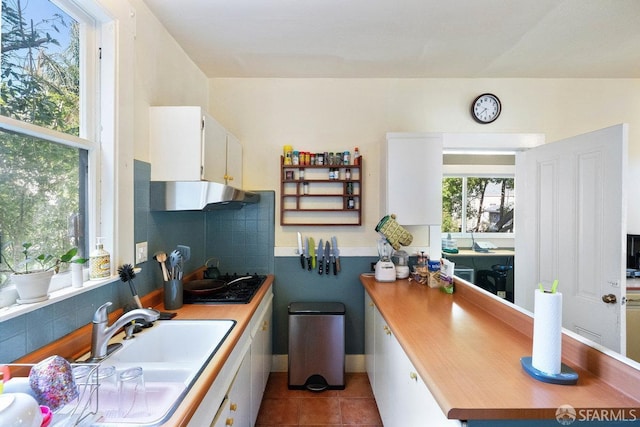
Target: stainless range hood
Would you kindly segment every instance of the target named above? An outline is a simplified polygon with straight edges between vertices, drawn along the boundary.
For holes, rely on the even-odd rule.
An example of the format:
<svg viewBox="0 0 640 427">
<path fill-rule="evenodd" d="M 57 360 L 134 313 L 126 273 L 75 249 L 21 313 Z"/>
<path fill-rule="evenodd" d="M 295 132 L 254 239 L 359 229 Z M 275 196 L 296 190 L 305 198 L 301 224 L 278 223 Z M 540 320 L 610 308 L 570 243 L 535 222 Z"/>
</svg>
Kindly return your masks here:
<svg viewBox="0 0 640 427">
<path fill-rule="evenodd" d="M 222 209 L 239 209 L 249 203 L 257 203 L 260 198 L 259 194 L 236 189 L 230 186 L 214 182 L 200 181 L 182 181 L 168 182 L 152 181 L 150 188 L 150 211 L 208 211 Z"/>
</svg>

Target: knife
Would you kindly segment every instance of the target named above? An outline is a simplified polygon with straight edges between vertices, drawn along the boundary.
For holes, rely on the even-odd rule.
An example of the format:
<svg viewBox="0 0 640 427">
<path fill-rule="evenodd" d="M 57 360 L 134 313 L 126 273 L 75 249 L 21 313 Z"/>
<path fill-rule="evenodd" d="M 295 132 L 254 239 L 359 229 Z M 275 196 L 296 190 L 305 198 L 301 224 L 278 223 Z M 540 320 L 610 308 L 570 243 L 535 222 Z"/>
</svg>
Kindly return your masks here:
<svg viewBox="0 0 640 427">
<path fill-rule="evenodd" d="M 302 236 L 300 232 L 297 233 L 298 252 L 300 255 L 300 260 L 302 268 L 303 270 L 305 267 L 304 261 L 305 262 L 302 244 Z"/>
<path fill-rule="evenodd" d="M 332 242 L 333 263 L 333 267 L 334 275 L 338 275 L 336 273 L 340 271 L 339 252 L 336 236 L 332 236 L 331 240 Z"/>
<path fill-rule="evenodd" d="M 325 274 L 329 274 L 331 258 L 332 257 L 331 253 L 331 249 L 329 241 L 327 241 L 325 246 L 324 259 L 326 263 Z"/>
<path fill-rule="evenodd" d="M 317 249 L 318 265 L 318 272 L 319 274 L 323 274 L 323 269 L 324 259 L 320 259 L 321 255 L 323 252 L 323 241 L 321 238 Z"/>
<path fill-rule="evenodd" d="M 311 270 L 311 262 L 309 256 L 309 239 L 307 238 L 305 238 L 304 243 L 303 255 L 305 258 L 307 263 L 308 269 L 309 270 Z"/>
<path fill-rule="evenodd" d="M 316 264 L 315 243 L 313 238 L 311 236 L 309 239 L 309 257 L 310 255 L 309 271 L 316 268 Z"/>
</svg>

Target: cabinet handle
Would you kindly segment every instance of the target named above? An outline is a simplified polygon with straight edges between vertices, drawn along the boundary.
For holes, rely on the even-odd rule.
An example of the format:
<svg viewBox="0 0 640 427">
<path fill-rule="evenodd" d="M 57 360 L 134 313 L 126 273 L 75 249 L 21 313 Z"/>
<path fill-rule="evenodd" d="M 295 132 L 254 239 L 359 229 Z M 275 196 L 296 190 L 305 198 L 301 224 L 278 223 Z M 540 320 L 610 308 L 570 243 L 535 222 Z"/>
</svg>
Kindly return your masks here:
<svg viewBox="0 0 640 427">
<path fill-rule="evenodd" d="M 373 302 L 369 302 L 369 306 L 372 307 L 374 307 L 375 306 Z"/>
<path fill-rule="evenodd" d="M 233 418 L 227 418 L 225 424 L 227 426 L 233 426 L 234 420 Z"/>
<path fill-rule="evenodd" d="M 234 179 L 233 176 L 232 176 L 226 174 L 222 177 L 226 180 L 231 181 Z"/>
<path fill-rule="evenodd" d="M 233 412 L 237 411 L 238 406 L 237 403 L 231 403 L 230 406 L 230 411 L 235 411 Z"/>
<path fill-rule="evenodd" d="M 268 329 L 268 321 L 265 320 L 263 323 L 262 327 L 262 331 L 267 331 Z"/>
<path fill-rule="evenodd" d="M 388 329 L 388 326 L 385 325 L 383 328 L 383 329 L 387 335 L 391 335 L 391 331 L 389 327 Z"/>
<path fill-rule="evenodd" d="M 410 372 L 410 379 L 411 379 L 417 382 L 418 378 L 417 373 L 414 372 Z"/>
</svg>

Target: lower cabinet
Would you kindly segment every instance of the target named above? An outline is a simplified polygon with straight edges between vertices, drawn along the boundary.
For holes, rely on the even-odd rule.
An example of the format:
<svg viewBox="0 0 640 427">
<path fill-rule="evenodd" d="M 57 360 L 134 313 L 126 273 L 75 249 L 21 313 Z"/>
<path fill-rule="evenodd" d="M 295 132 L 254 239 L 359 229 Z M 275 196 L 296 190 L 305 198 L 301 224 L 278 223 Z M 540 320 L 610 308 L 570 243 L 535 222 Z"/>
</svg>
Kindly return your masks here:
<svg viewBox="0 0 640 427">
<path fill-rule="evenodd" d="M 206 394 L 189 422 L 188 427 L 203 427 L 254 426 L 271 367 L 271 355 L 272 351 L 271 342 L 272 293 L 270 289 L 263 299 L 250 322 L 249 327 L 245 330 L 216 379 Z"/>
<path fill-rule="evenodd" d="M 251 372 L 250 355 L 247 351 L 223 402 L 215 416 L 211 426 L 216 427 L 245 426 L 254 425 L 250 421 L 251 413 L 250 378 Z"/>
<path fill-rule="evenodd" d="M 271 323 L 272 315 L 272 294 L 266 296 L 260 305 L 254 318 L 257 321 L 252 321 L 252 342 L 250 350 L 251 375 L 250 382 L 251 391 L 250 408 L 250 425 L 254 425 L 256 421 L 264 392 L 271 368 L 272 344 L 272 327 Z"/>
<path fill-rule="evenodd" d="M 384 427 L 399 427 L 423 425 L 452 426 L 462 426 L 460 420 L 448 420 L 431 393 L 415 369 L 411 362 L 395 337 L 393 332 L 367 294 L 365 294 L 365 357 L 367 370 Z"/>
</svg>

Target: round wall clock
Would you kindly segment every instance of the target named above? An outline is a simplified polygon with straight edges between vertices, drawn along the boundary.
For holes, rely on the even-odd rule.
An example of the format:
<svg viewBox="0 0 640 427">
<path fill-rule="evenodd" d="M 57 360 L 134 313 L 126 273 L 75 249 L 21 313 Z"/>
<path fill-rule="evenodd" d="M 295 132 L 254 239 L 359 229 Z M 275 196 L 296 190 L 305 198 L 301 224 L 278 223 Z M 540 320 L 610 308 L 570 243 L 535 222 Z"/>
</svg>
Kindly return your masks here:
<svg viewBox="0 0 640 427">
<path fill-rule="evenodd" d="M 487 124 L 496 120 L 501 112 L 501 103 L 497 96 L 489 93 L 485 93 L 476 97 L 471 106 L 471 114 L 475 121 L 482 124 Z"/>
</svg>

